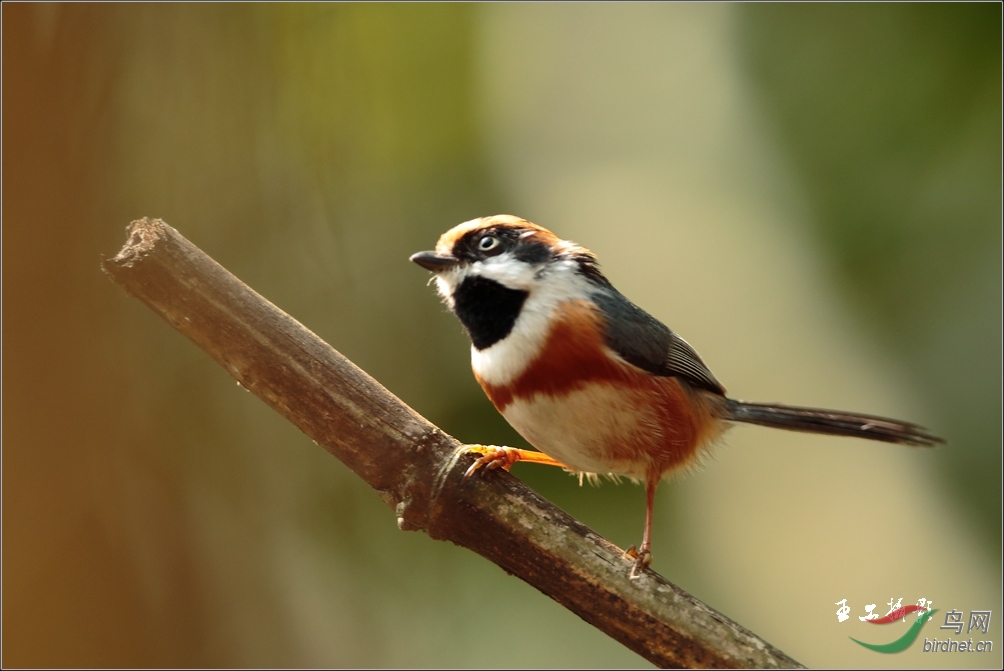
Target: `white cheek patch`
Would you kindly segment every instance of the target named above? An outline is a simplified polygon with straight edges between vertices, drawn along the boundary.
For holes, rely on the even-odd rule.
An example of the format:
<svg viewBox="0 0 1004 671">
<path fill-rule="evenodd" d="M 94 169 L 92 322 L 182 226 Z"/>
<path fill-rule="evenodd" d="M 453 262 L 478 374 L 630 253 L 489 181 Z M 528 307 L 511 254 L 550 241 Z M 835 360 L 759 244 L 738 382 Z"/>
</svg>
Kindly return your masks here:
<svg viewBox="0 0 1004 671">
<path fill-rule="evenodd" d="M 493 280 L 508 288 L 517 290 L 530 291 L 534 289 L 534 278 L 543 264 L 530 265 L 514 258 L 510 251 L 496 256 L 473 263 L 470 268 L 470 274 Z"/>
<path fill-rule="evenodd" d="M 509 252 L 471 263 L 465 263 L 440 272 L 435 277 L 437 288 L 441 296 L 451 305 L 453 294 L 465 278 L 475 276 L 493 280 L 511 289 L 531 291 L 535 277 L 543 264 L 532 266 L 514 258 Z"/>
<path fill-rule="evenodd" d="M 438 273 L 434 278 L 438 292 L 448 306 L 452 308 L 453 304 L 453 294 L 456 288 L 463 279 L 463 271 L 456 268 Z"/>
</svg>

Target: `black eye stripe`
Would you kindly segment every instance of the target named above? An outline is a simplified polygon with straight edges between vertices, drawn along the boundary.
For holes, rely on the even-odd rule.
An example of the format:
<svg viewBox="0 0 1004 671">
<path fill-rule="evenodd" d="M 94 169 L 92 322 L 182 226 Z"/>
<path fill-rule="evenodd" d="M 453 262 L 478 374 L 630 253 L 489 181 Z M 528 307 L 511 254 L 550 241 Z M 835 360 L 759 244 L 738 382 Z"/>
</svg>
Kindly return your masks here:
<svg viewBox="0 0 1004 671">
<path fill-rule="evenodd" d="M 515 246 L 514 256 L 517 260 L 531 264 L 536 264 L 546 262 L 551 256 L 551 250 L 545 243 L 539 242 L 524 242 Z"/>
<path fill-rule="evenodd" d="M 535 265 L 547 262 L 555 254 L 549 245 L 525 234 L 527 230 L 503 227 L 469 232 L 455 243 L 452 252 L 455 257 L 473 262 L 484 260 L 511 251 L 514 258 L 521 262 Z"/>
<path fill-rule="evenodd" d="M 452 252 L 455 257 L 471 261 L 475 261 L 500 254 L 509 249 L 518 241 L 520 232 L 519 230 L 507 228 L 498 228 L 496 229 L 478 230 L 469 232 L 459 239 L 454 245 Z M 496 244 L 487 248 L 480 247 L 484 240 L 496 239 Z"/>
</svg>

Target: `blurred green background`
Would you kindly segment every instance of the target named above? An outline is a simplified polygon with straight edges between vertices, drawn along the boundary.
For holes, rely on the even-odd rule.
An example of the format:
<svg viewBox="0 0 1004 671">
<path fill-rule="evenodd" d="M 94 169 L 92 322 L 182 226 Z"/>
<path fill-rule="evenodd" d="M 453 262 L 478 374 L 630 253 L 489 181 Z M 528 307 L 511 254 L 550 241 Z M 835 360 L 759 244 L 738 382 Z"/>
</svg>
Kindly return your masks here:
<svg viewBox="0 0 1004 671">
<path fill-rule="evenodd" d="M 138 5 L 3 4 L 3 665 L 7 666 L 638 666 L 644 661 L 479 556 L 396 528 L 394 514 L 359 479 L 230 379 L 217 365 L 101 275 L 99 258 L 116 253 L 132 218 L 159 216 L 446 431 L 468 442 L 524 445 L 484 399 L 470 373 L 466 337 L 407 258 L 462 220 L 503 212 L 524 216 L 596 251 L 615 285 L 693 343 L 733 396 L 895 415 L 933 427 L 949 444 L 932 452 L 749 428 L 736 429 L 701 473 L 662 486 L 657 502 L 654 568 L 798 659 L 812 666 L 1001 666 L 1001 5 L 987 4 Z M 887 642 L 854 617 L 898 597 L 945 610 L 991 610 L 992 654 L 875 654 L 847 639 Z M 516 475 L 622 548 L 639 540 L 644 493 L 631 484 L 584 487 L 552 470 L 518 465 Z M 835 602 L 847 598 L 852 621 L 837 623 Z"/>
</svg>

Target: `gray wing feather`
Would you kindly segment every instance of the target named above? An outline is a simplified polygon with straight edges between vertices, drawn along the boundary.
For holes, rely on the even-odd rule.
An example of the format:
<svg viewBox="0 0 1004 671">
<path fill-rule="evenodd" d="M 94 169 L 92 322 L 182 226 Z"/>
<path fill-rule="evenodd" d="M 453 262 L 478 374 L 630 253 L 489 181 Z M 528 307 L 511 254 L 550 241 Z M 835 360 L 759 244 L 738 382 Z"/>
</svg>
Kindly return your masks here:
<svg viewBox="0 0 1004 671">
<path fill-rule="evenodd" d="M 661 376 L 677 376 L 686 379 L 691 385 L 724 395 L 725 390 L 689 344 L 662 323 L 637 306 L 611 287 L 607 290 L 595 293 L 592 297 L 606 317 L 606 344 L 628 362 L 650 373 Z"/>
</svg>

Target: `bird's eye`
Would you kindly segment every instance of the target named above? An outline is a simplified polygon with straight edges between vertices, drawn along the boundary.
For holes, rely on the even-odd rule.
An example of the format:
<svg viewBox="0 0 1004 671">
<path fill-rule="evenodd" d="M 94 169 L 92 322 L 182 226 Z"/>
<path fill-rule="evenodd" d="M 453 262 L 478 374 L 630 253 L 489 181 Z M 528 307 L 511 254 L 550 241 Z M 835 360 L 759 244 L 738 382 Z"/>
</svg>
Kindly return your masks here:
<svg viewBox="0 0 1004 671">
<path fill-rule="evenodd" d="M 485 252 L 495 249 L 500 243 L 499 239 L 492 235 L 486 235 L 480 239 L 478 246 L 480 251 Z"/>
</svg>

